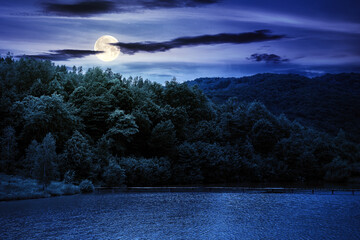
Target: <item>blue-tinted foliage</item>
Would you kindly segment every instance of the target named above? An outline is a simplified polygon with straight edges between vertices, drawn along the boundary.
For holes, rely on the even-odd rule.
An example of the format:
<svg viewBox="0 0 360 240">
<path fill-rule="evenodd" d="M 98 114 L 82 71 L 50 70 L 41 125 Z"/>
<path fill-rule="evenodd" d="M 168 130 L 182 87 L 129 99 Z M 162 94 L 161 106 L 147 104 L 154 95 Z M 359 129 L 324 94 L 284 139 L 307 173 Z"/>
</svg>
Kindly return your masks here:
<svg viewBox="0 0 360 240">
<path fill-rule="evenodd" d="M 359 119 L 358 109 L 359 77 L 355 74 L 329 75 L 314 79 L 293 75 L 283 75 L 265 74 L 237 79 L 199 79 L 192 83 L 167 82 L 164 86 L 138 77 L 126 79 L 108 69 L 92 68 L 83 73 L 81 68 L 74 67 L 70 72 L 65 66 L 56 66 L 47 61 L 1 59 L 0 64 L 1 118 L 1 172 L 33 176 L 45 183 L 50 179 L 55 179 L 78 183 L 85 179 L 91 180 L 95 185 L 116 186 L 126 185 L 135 186 L 189 184 L 237 183 L 247 181 L 287 181 L 300 182 L 324 180 L 329 181 L 347 181 L 357 179 L 360 175 L 360 146 L 349 139 L 357 134 L 355 121 Z M 351 132 L 340 131 L 336 136 L 332 131 L 346 121 L 344 129 Z M 308 127 L 314 126 L 330 131 L 331 135 Z M 215 104 L 204 95 L 200 88 L 204 91 L 219 104 Z M 93 186 L 86 181 L 83 186 Z M 200 87 L 191 87 L 196 82 Z"/>
</svg>

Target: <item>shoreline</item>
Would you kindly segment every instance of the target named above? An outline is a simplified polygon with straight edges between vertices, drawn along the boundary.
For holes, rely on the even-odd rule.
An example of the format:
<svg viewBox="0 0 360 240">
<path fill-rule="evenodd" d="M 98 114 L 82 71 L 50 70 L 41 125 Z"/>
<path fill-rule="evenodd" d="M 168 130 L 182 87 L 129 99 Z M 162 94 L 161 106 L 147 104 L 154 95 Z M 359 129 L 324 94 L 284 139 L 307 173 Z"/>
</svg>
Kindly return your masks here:
<svg viewBox="0 0 360 240">
<path fill-rule="evenodd" d="M 232 193 L 284 193 L 321 194 L 344 194 L 360 195 L 360 186 L 358 182 L 342 183 L 335 183 L 320 181 L 316 182 L 301 182 L 297 183 L 275 182 L 253 182 L 249 182 L 226 184 L 210 184 L 178 185 L 156 186 L 129 186 L 113 187 L 95 186 L 94 190 L 94 194 L 109 193 L 134 193 L 179 192 L 187 192 Z M 10 201 L 45 198 L 67 195 L 75 195 L 80 193 L 79 186 L 76 185 L 53 181 L 44 192 L 41 186 L 36 180 L 19 176 L 0 174 L 0 201 Z"/>
<path fill-rule="evenodd" d="M 256 188 L 242 187 L 95 187 L 94 192 L 92 193 L 84 193 L 89 194 L 134 193 L 190 193 L 188 192 L 197 193 L 233 193 L 256 194 L 306 194 L 337 195 L 347 195 L 360 196 L 360 188 L 293 188 L 285 187 L 287 188 L 279 187 Z M 82 193 L 66 194 L 56 194 L 44 193 L 37 195 L 25 196 L 10 198 L 4 198 L 0 199 L 0 202 L 6 202 L 22 200 L 27 200 L 58 197 L 61 196 L 80 195 Z"/>
<path fill-rule="evenodd" d="M 353 195 L 360 195 L 360 188 L 302 188 L 268 187 L 263 188 L 241 187 L 96 187 L 94 192 L 97 193 L 143 193 L 150 192 L 148 193 L 157 192 L 198 192 L 221 193 L 278 193 L 309 193 L 313 194 L 318 193 L 327 193 L 334 194 L 337 192 L 345 192 L 349 193 Z"/>
</svg>

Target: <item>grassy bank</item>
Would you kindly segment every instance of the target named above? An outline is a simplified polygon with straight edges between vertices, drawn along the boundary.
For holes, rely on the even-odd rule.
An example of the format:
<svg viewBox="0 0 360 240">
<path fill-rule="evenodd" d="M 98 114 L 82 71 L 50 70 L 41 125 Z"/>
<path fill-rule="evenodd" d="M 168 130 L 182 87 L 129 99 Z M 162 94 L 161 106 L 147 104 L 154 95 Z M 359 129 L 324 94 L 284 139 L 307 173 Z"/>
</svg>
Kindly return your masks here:
<svg viewBox="0 0 360 240">
<path fill-rule="evenodd" d="M 71 184 L 66 184 L 62 182 L 57 182 L 53 181 L 47 188 L 44 192 L 43 190 L 43 186 L 36 181 L 37 180 L 25 178 L 17 176 L 13 176 L 2 174 L 0 174 L 0 201 L 14 200 L 27 199 L 41 198 L 54 196 L 67 195 L 71 195 L 79 193 L 79 187 Z"/>
</svg>

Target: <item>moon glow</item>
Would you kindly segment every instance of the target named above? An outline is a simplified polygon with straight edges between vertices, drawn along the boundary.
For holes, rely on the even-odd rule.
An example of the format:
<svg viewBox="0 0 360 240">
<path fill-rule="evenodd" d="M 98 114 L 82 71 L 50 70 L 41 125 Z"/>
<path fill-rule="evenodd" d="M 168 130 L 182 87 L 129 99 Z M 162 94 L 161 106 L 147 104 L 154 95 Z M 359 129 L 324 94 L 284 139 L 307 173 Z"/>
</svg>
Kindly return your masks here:
<svg viewBox="0 0 360 240">
<path fill-rule="evenodd" d="M 116 59 L 120 53 L 120 51 L 118 47 L 116 46 L 110 45 L 110 43 L 115 43 L 119 41 L 114 37 L 109 35 L 105 35 L 101 37 L 95 42 L 94 49 L 96 51 L 103 51 L 103 53 L 96 54 L 97 57 L 101 60 L 107 62 L 112 61 Z"/>
</svg>

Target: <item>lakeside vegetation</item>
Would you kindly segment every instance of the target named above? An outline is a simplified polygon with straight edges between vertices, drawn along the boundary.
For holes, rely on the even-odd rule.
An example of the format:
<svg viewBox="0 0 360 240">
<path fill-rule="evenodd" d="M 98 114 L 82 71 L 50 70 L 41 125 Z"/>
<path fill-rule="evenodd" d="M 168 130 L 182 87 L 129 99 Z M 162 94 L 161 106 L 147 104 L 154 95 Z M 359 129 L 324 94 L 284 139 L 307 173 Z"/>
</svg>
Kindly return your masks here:
<svg viewBox="0 0 360 240">
<path fill-rule="evenodd" d="M 61 182 L 54 181 L 49 184 L 45 190 L 43 189 L 43 185 L 34 179 L 26 178 L 19 176 L 13 176 L 2 174 L 0 174 L 0 201 L 13 200 L 29 199 L 38 198 L 42 198 L 54 196 L 68 195 L 72 195 L 80 193 L 79 187 L 72 184 L 68 184 Z"/>
<path fill-rule="evenodd" d="M 71 184 L 79 184 L 86 179 L 98 186 L 156 186 L 191 184 L 218 184 L 250 182 L 299 182 L 322 181 L 346 182 L 360 176 L 360 145 L 348 139 L 347 134 L 341 130 L 335 136 L 304 126 L 297 121 L 291 121 L 284 115 L 274 115 L 260 102 L 242 102 L 232 97 L 222 104 L 216 104 L 209 100 L 199 88 L 190 86 L 186 83 L 166 82 L 165 86 L 140 78 L 126 78 L 108 69 L 92 68 L 85 72 L 80 68 L 74 67 L 70 70 L 65 66 L 56 66 L 49 61 L 38 61 L 30 59 L 15 60 L 9 57 L 0 59 L 0 82 L 1 97 L 0 101 L 1 127 L 1 172 L 8 174 L 34 178 L 49 189 L 51 181 L 60 181 Z"/>
</svg>

